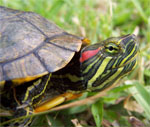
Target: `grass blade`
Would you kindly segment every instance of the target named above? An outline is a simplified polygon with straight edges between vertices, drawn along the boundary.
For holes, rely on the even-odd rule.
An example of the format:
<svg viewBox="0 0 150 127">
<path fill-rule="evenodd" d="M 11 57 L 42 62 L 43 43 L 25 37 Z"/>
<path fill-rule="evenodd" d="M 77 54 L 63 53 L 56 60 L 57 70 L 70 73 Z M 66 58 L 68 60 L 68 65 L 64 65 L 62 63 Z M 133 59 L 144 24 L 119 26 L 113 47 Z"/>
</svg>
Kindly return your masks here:
<svg viewBox="0 0 150 127">
<path fill-rule="evenodd" d="M 148 22 L 148 21 L 147 17 L 144 12 L 138 0 L 131 0 L 134 5 L 143 19 L 147 24 Z"/>
<path fill-rule="evenodd" d="M 97 101 L 97 102 L 93 104 L 91 108 L 94 119 L 97 127 L 101 127 L 101 125 L 103 117 L 103 102 L 101 101 Z"/>
<path fill-rule="evenodd" d="M 149 118 L 150 120 L 150 93 L 144 88 L 145 87 L 138 82 L 137 81 L 128 83 L 126 84 L 130 85 L 134 85 L 134 87 L 129 88 L 129 91 L 140 105 L 141 105 L 144 110 L 145 114 L 148 120 Z"/>
</svg>

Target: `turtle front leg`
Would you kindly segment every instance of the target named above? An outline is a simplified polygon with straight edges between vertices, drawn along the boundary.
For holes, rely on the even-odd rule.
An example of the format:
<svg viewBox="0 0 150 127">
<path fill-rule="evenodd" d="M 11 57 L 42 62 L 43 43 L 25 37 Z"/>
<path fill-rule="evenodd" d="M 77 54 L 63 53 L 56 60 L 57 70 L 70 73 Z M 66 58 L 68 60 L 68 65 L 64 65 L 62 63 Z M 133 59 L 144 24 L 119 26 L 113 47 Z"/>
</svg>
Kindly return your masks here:
<svg viewBox="0 0 150 127">
<path fill-rule="evenodd" d="M 14 112 L 13 116 L 16 118 L 20 117 L 21 116 L 27 116 L 33 114 L 33 112 L 34 106 L 35 106 L 39 103 L 43 96 L 47 87 L 48 83 L 48 82 L 50 79 L 51 74 L 49 75 L 47 75 L 41 78 L 36 80 L 36 81 L 25 83 L 21 85 L 14 88 L 13 89 L 13 93 L 12 91 L 14 98 L 13 96 L 15 103 L 16 103 Z M 18 126 L 22 127 L 23 126 L 27 126 L 31 123 L 32 119 L 32 117 L 24 119 L 21 120 L 18 120 L 10 124 L 12 126 Z"/>
<path fill-rule="evenodd" d="M 34 109 L 34 113 L 42 112 L 50 109 L 64 102 L 78 98 L 82 95 L 82 93 L 78 94 L 70 93 L 72 92 L 68 92 L 63 94 L 62 94 L 52 99 L 45 102 Z"/>
<path fill-rule="evenodd" d="M 19 106 L 16 108 L 19 109 L 24 108 L 29 106 L 33 107 L 37 105 L 41 100 L 43 96 L 48 85 L 48 83 L 50 79 L 51 74 L 49 75 L 43 76 L 42 78 L 38 79 L 35 81 L 26 83 L 15 88 L 13 89 L 15 89 L 14 93 L 14 97 L 18 103 Z"/>
</svg>

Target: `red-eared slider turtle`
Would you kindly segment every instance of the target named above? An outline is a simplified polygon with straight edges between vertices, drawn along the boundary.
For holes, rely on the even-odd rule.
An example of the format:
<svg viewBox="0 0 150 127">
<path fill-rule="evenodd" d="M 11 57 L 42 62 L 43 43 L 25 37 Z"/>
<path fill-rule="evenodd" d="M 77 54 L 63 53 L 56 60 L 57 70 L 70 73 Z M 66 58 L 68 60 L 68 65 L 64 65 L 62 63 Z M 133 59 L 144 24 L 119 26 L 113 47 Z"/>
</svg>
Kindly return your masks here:
<svg viewBox="0 0 150 127">
<path fill-rule="evenodd" d="M 137 62 L 136 58 L 138 51 L 138 46 L 137 41 L 135 35 L 127 35 L 119 37 L 113 37 L 96 44 L 85 46 L 85 45 L 88 40 L 82 37 L 79 37 L 68 33 L 58 27 L 53 23 L 45 19 L 39 15 L 35 13 L 31 12 L 26 12 L 15 10 L 0 6 L 0 82 L 1 94 L 2 98 L 1 103 L 2 107 L 12 109 L 16 118 L 23 115 L 27 115 L 30 113 L 41 112 L 61 103 L 66 99 L 69 100 L 74 94 L 72 93 L 80 93 L 86 91 L 99 91 L 112 85 L 115 81 L 130 72 L 135 68 Z M 54 104 L 50 101 L 50 105 L 48 108 L 46 104 L 36 107 L 39 102 L 43 96 L 47 89 L 52 89 L 58 91 L 63 94 L 58 97 L 66 98 L 61 102 Z M 23 124 L 29 123 L 26 119 Z M 56 100 L 60 99 L 56 97 Z"/>
</svg>

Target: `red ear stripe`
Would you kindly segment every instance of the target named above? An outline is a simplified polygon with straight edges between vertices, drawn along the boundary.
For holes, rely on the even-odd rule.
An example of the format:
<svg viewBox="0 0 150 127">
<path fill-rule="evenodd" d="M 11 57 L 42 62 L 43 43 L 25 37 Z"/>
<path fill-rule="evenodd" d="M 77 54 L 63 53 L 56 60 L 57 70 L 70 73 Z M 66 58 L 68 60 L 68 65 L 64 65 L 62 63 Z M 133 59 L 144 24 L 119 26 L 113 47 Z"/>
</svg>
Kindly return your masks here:
<svg viewBox="0 0 150 127">
<path fill-rule="evenodd" d="M 88 59 L 95 55 L 99 52 L 100 48 L 101 47 L 97 48 L 99 49 L 86 51 L 82 53 L 80 58 L 80 62 L 83 62 Z"/>
</svg>

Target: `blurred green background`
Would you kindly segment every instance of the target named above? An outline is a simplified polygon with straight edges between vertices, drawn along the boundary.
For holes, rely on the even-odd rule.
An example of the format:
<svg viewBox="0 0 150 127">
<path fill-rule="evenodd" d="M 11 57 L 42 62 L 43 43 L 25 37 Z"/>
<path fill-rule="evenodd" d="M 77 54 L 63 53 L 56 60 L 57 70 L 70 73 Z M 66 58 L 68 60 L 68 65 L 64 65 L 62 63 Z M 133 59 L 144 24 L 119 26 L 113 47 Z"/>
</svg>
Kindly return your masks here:
<svg viewBox="0 0 150 127">
<path fill-rule="evenodd" d="M 86 37 L 90 39 L 92 43 L 98 42 L 111 36 L 118 36 L 131 33 L 134 33 L 138 36 L 140 48 L 139 59 L 137 68 L 127 77 L 123 78 L 119 83 L 119 86 L 115 88 L 108 92 L 107 96 L 101 98 L 93 104 L 89 104 L 60 111 L 36 117 L 32 126 L 48 126 L 48 125 L 53 127 L 60 126 L 74 126 L 78 127 L 87 126 L 94 126 L 101 127 L 99 126 L 110 127 L 108 126 L 117 127 L 132 127 L 138 127 L 138 125 L 145 126 L 150 126 L 150 0 L 0 0 L 0 5 L 8 7 L 25 11 L 33 11 L 54 22 L 63 29 L 68 32 L 77 35 Z M 88 96 L 94 95 L 97 93 L 85 93 L 82 99 Z"/>
</svg>

